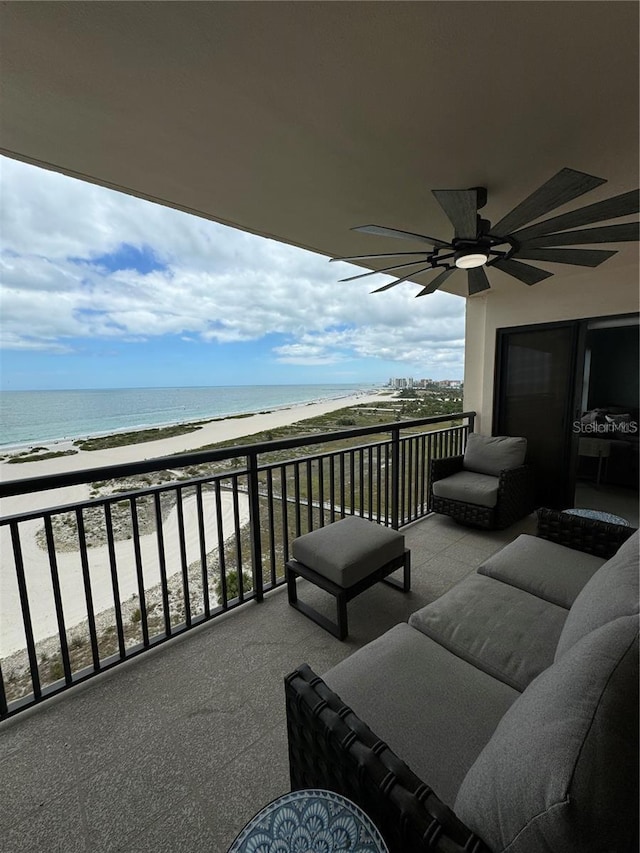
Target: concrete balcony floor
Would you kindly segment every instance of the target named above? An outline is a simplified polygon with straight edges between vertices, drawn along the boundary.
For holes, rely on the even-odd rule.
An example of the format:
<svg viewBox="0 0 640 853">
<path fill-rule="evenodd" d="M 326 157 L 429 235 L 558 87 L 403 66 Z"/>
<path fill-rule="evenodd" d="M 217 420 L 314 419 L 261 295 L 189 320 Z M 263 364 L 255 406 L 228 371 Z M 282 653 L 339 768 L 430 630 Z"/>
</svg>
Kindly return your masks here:
<svg viewBox="0 0 640 853">
<path fill-rule="evenodd" d="M 502 532 L 473 531 L 441 516 L 431 516 L 402 530 L 412 553 L 412 592 L 406 595 L 380 583 L 349 603 L 349 638 L 341 643 L 287 604 L 286 588 L 269 593 L 262 604 L 251 603 L 0 725 L 0 833 L 5 853 L 104 853 L 121 850 L 131 853 L 225 852 L 240 829 L 260 808 L 289 789 L 283 677 L 304 661 L 320 675 L 357 649 L 438 596 L 475 569 L 480 561 L 523 532 L 535 533 L 535 515 Z M 320 606 L 333 616 L 333 600 L 314 590 L 300 588 L 301 594 Z"/>
</svg>

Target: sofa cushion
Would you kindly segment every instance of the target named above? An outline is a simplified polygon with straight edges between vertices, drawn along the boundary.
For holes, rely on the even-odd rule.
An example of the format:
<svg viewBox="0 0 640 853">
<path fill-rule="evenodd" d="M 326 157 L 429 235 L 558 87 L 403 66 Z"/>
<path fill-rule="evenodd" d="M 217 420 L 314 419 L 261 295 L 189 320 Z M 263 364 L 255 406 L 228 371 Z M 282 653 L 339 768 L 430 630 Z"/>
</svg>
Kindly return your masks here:
<svg viewBox="0 0 640 853">
<path fill-rule="evenodd" d="M 497 477 L 466 471 L 461 471 L 433 483 L 433 492 L 436 496 L 492 508 L 496 506 L 498 495 L 499 481 Z"/>
<path fill-rule="evenodd" d="M 527 440 L 523 437 L 495 436 L 483 436 L 477 433 L 470 433 L 468 436 L 463 465 L 464 469 L 483 474 L 498 476 L 502 470 L 517 468 L 524 464 L 527 446 Z"/>
<path fill-rule="evenodd" d="M 463 777 L 491 736 L 500 719 L 519 693 L 457 657 L 405 623 L 401 623 L 347 658 L 323 676 L 325 682 L 419 777 L 427 782 L 444 802 L 451 806 Z"/>
<path fill-rule="evenodd" d="M 564 853 L 596 853 L 632 851 L 637 817 L 638 693 L 638 623 L 636 617 L 622 617 L 582 637 L 561 660 L 542 673 L 507 711 L 491 739 L 463 781 L 455 803 L 456 814 L 487 843 L 494 853 L 538 853 L 555 850 Z"/>
<path fill-rule="evenodd" d="M 555 650 L 567 615 L 567 610 L 498 580 L 474 573 L 463 580 L 438 599 L 410 616 L 409 624 L 478 668 L 520 691 L 524 690 L 533 679 L 553 662 Z"/>
<path fill-rule="evenodd" d="M 522 534 L 484 562 L 478 569 L 480 573 L 512 585 L 564 608 L 570 608 L 585 584 L 606 561 L 602 558 L 581 552 L 535 536 Z"/>
<path fill-rule="evenodd" d="M 404 554 L 404 536 L 396 531 L 360 517 L 349 516 L 343 519 L 304 535 L 294 540 L 292 544 L 292 555 L 298 561 L 318 572 L 340 586 L 349 587 L 392 560 Z"/>
<path fill-rule="evenodd" d="M 619 549 L 591 578 L 577 597 L 570 611 L 559 641 L 556 656 L 557 661 L 578 640 L 591 631 L 621 616 L 639 614 L 639 540 L 640 534 L 637 530 Z"/>
</svg>

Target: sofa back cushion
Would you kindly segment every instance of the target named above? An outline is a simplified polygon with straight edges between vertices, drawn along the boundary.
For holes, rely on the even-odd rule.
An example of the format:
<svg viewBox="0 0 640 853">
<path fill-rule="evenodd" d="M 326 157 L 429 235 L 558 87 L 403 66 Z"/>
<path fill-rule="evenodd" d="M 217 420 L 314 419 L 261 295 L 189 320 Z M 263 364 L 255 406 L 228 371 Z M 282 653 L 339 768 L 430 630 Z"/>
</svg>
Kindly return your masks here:
<svg viewBox="0 0 640 853">
<path fill-rule="evenodd" d="M 483 436 L 477 433 L 470 433 L 468 436 L 463 465 L 464 469 L 483 474 L 498 476 L 502 470 L 520 467 L 524 462 L 527 446 L 527 438 L 519 437 L 497 436 Z"/>
<path fill-rule="evenodd" d="M 636 531 L 602 567 L 588 581 L 576 598 L 570 610 L 556 649 L 555 660 L 559 660 L 578 640 L 596 628 L 622 616 L 639 614 L 639 552 L 640 532 Z"/>
<path fill-rule="evenodd" d="M 638 618 L 623 617 L 600 628 L 578 641 L 561 659 L 536 678 L 507 711 L 490 740 L 468 772 L 458 792 L 454 808 L 457 815 L 497 853 L 538 853 L 551 850 L 566 853 L 597 853 L 632 850 L 637 831 L 638 729 Z"/>
</svg>

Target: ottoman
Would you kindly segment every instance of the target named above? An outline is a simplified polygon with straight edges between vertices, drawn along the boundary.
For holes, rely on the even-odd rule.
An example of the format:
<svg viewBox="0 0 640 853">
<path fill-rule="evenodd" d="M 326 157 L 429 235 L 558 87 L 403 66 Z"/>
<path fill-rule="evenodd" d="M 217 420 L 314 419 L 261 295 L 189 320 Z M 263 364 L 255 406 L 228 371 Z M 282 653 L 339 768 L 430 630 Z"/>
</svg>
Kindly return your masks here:
<svg viewBox="0 0 640 853">
<path fill-rule="evenodd" d="M 348 635 L 347 602 L 377 582 L 382 581 L 405 592 L 410 591 L 410 551 L 404 547 L 404 536 L 396 531 L 357 516 L 349 516 L 343 519 L 299 537 L 292 542 L 292 559 L 287 562 L 285 568 L 289 604 L 341 640 Z M 297 597 L 296 577 L 302 577 L 334 596 L 337 602 L 337 623 L 332 622 Z M 404 568 L 402 583 L 386 576 L 398 568 Z"/>
</svg>

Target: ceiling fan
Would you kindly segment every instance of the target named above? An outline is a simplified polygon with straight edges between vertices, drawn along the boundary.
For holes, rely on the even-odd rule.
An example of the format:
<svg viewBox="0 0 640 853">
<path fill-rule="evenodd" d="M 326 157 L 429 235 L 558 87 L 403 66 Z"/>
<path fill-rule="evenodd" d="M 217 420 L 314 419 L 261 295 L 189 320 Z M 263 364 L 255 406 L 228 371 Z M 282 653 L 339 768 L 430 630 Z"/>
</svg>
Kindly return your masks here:
<svg viewBox="0 0 640 853">
<path fill-rule="evenodd" d="M 429 270 L 437 271 L 438 275 L 418 293 L 418 297 L 433 293 L 458 269 L 467 270 L 469 296 L 491 288 L 484 267 L 494 267 L 530 286 L 550 277 L 552 273 L 522 261 L 529 260 L 595 267 L 614 255 L 616 251 L 557 247 L 639 240 L 640 227 L 637 222 L 576 230 L 566 230 L 635 213 L 639 211 L 639 193 L 635 190 L 526 226 L 531 222 L 606 182 L 601 178 L 568 168 L 563 168 L 494 225 L 476 213 L 486 205 L 488 191 L 483 187 L 458 190 L 431 190 L 455 229 L 454 237 L 449 241 L 411 232 L 375 225 L 358 226 L 350 230 L 386 237 L 392 237 L 427 244 L 429 250 L 362 255 L 334 258 L 330 261 L 354 261 L 381 258 L 416 258 L 340 280 L 345 282 L 381 273 L 390 273 L 412 267 L 412 271 L 371 292 L 382 292 Z"/>
</svg>

